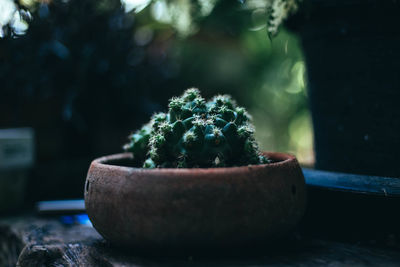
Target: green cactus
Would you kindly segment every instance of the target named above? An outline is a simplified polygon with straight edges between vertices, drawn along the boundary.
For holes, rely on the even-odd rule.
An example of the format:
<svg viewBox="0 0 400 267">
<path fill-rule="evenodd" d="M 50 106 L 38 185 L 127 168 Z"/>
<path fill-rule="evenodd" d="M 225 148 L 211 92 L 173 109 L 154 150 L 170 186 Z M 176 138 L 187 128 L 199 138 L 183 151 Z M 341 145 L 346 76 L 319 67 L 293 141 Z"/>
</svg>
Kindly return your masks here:
<svg viewBox="0 0 400 267">
<path fill-rule="evenodd" d="M 166 167 L 175 168 L 210 167 L 241 166 L 252 164 L 261 164 L 270 162 L 267 158 L 259 152 L 257 144 L 254 138 L 254 128 L 251 123 L 251 118 L 244 108 L 237 106 L 236 102 L 228 95 L 219 95 L 207 102 L 202 98 L 198 89 L 192 88 L 186 90 L 181 97 L 175 97 L 170 100 L 168 113 L 160 113 L 153 115 L 150 122 L 133 134 L 129 136 L 130 142 L 124 146 L 125 151 L 132 152 L 136 161 L 142 162 L 144 168 Z"/>
</svg>

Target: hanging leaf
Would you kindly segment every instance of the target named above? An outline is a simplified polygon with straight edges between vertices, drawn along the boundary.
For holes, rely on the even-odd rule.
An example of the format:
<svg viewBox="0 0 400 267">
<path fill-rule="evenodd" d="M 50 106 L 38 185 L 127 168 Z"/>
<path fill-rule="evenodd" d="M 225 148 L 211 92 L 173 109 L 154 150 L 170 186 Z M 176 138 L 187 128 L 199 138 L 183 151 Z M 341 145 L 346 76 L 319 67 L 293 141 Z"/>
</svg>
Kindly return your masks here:
<svg viewBox="0 0 400 267">
<path fill-rule="evenodd" d="M 291 14 L 297 11 L 300 0 L 270 0 L 267 4 L 267 16 L 268 14 L 267 23 L 267 31 L 269 38 L 274 37 L 278 32 L 280 26 L 285 19 Z"/>
</svg>

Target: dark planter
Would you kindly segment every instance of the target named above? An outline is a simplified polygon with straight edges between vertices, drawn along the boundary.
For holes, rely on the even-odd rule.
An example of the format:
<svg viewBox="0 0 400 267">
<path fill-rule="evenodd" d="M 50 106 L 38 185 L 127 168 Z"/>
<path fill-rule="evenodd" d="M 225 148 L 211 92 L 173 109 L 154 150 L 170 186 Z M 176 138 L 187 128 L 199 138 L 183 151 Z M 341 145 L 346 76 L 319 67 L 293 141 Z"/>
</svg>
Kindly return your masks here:
<svg viewBox="0 0 400 267">
<path fill-rule="evenodd" d="M 287 25 L 299 35 L 304 51 L 308 75 L 308 88 L 314 128 L 316 161 L 316 169 L 383 176 L 400 177 L 400 168 L 398 152 L 400 148 L 400 24 L 400 1 L 350 1 L 312 0 L 304 3 L 302 11 L 290 19 Z"/>
<path fill-rule="evenodd" d="M 195 246 L 206 247 L 222 246 L 227 247 L 245 246 L 273 240 L 285 234 L 297 224 L 305 211 L 306 193 L 303 174 L 295 157 L 279 153 L 268 153 L 268 156 L 277 162 L 268 164 L 226 168 L 192 169 L 146 169 L 129 167 L 125 164 L 132 158 L 131 154 L 127 153 L 100 158 L 92 162 L 87 177 L 85 189 L 85 200 L 86 210 L 95 228 L 109 241 L 113 244 L 124 246 L 149 247 L 160 247 L 167 248 L 179 246 L 191 247 Z"/>
</svg>

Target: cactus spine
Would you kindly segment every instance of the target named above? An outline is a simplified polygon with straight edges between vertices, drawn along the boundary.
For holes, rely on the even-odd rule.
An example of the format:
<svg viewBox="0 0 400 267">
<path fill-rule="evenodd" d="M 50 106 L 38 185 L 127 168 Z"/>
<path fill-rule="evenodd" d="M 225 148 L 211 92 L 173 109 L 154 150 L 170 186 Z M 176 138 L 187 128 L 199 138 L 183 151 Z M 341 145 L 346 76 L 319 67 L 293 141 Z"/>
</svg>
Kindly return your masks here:
<svg viewBox="0 0 400 267">
<path fill-rule="evenodd" d="M 198 89 L 192 88 L 186 90 L 181 97 L 173 97 L 169 103 L 168 113 L 157 113 L 152 117 L 150 122 L 133 134 L 129 136 L 130 142 L 124 146 L 125 150 L 133 153 L 135 159 L 143 163 L 143 168 L 168 167 L 173 168 L 214 167 L 237 166 L 268 163 L 268 159 L 259 152 L 257 144 L 254 138 L 254 128 L 251 123 L 251 118 L 244 108 L 237 106 L 236 102 L 228 95 L 219 95 L 207 102 L 202 98 Z"/>
</svg>

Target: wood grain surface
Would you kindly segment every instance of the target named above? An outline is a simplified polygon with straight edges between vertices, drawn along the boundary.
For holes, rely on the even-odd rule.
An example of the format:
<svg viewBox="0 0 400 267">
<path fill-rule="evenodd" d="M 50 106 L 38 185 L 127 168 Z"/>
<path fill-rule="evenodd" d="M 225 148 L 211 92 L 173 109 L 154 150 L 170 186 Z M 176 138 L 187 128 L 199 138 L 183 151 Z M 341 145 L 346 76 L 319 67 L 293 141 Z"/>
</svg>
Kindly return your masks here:
<svg viewBox="0 0 400 267">
<path fill-rule="evenodd" d="M 202 250 L 188 251 L 183 248 L 179 251 L 142 251 L 138 249 L 123 250 L 111 247 L 93 228 L 85 226 L 64 226 L 55 218 L 39 218 L 31 216 L 22 216 L 19 217 L 0 219 L 0 266 L 57 266 L 195 266 L 400 266 L 400 252 L 394 246 L 390 249 L 357 244 L 357 242 L 349 243 L 344 243 L 314 238 L 298 233 L 294 233 L 272 246 L 263 246 L 243 248 L 239 250 L 227 251 L 223 249 L 210 251 Z"/>
</svg>

